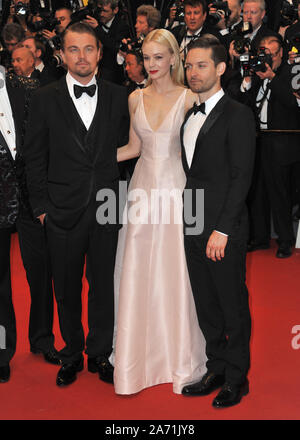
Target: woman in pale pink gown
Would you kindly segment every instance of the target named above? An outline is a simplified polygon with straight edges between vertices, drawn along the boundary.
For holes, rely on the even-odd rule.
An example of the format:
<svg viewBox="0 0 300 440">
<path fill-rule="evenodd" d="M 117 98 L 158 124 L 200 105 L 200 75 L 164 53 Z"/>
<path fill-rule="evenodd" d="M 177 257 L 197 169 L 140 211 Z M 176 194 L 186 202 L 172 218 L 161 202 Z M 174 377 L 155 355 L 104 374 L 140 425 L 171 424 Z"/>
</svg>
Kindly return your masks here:
<svg viewBox="0 0 300 440">
<path fill-rule="evenodd" d="M 185 185 L 185 176 L 181 162 L 180 131 L 185 112 L 195 102 L 195 95 L 183 87 L 183 70 L 177 42 L 170 32 L 160 29 L 151 32 L 144 41 L 143 48 L 144 63 L 150 79 L 150 85 L 143 90 L 137 90 L 129 98 L 131 124 L 129 144 L 118 149 L 118 161 L 125 160 L 140 155 L 129 187 L 127 207 L 129 217 L 120 232 L 115 273 L 115 283 L 117 311 L 116 339 L 113 359 L 115 367 L 114 376 L 115 391 L 119 394 L 130 394 L 138 392 L 145 388 L 163 383 L 173 383 L 173 392 L 179 393 L 185 384 L 199 380 L 206 371 L 205 341 L 199 326 L 185 260 L 182 219 L 182 192 Z M 152 196 L 162 189 L 167 197 L 156 205 Z"/>
</svg>

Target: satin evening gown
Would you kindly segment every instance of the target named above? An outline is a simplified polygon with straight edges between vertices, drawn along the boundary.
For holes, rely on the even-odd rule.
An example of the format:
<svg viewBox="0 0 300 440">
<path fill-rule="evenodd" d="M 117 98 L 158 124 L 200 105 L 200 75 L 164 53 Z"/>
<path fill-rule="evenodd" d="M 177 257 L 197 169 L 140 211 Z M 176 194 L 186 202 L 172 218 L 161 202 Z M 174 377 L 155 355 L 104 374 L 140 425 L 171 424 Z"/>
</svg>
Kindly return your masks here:
<svg viewBox="0 0 300 440">
<path fill-rule="evenodd" d="M 129 188 L 128 195 L 143 193 L 144 197 L 136 202 L 128 202 L 128 215 L 138 201 L 143 200 L 139 220 L 130 221 L 120 230 L 115 273 L 116 327 L 116 342 L 112 360 L 115 366 L 114 380 L 116 394 L 132 394 L 148 387 L 164 383 L 173 383 L 173 392 L 180 393 L 184 385 L 199 380 L 206 371 L 205 340 L 199 327 L 185 259 L 182 219 L 182 194 L 185 184 L 185 175 L 181 164 L 180 127 L 183 121 L 186 89 L 180 96 L 157 130 L 152 130 L 146 118 L 143 100 L 143 91 L 140 90 L 139 101 L 133 121 L 135 131 L 142 141 L 141 155 L 137 163 Z M 156 204 L 151 201 L 151 190 L 164 190 L 171 195 L 170 212 L 170 223 L 162 203 Z"/>
</svg>

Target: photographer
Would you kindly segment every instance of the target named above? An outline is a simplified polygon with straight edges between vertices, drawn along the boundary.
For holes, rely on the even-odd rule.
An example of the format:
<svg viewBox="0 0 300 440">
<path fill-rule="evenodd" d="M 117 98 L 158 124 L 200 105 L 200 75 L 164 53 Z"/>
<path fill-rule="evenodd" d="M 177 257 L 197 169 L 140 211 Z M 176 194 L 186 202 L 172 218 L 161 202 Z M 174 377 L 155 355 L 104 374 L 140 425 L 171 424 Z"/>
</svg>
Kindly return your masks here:
<svg viewBox="0 0 300 440">
<path fill-rule="evenodd" d="M 22 46 L 30 50 L 33 54 L 35 62 L 35 73 L 34 78 L 38 79 L 41 86 L 46 85 L 56 80 L 61 76 L 60 71 L 46 62 L 45 57 L 45 47 L 43 43 L 39 39 L 35 37 L 26 37 L 21 43 Z"/>
<path fill-rule="evenodd" d="M 207 5 L 206 0 L 184 0 L 184 16 L 185 24 L 177 26 L 171 30 L 175 37 L 180 47 L 181 56 L 184 61 L 187 53 L 187 46 L 194 40 L 200 37 L 205 34 L 210 34 L 216 36 L 223 44 L 222 37 L 217 28 L 207 23 L 206 21 L 208 8 Z"/>
<path fill-rule="evenodd" d="M 65 7 L 61 7 L 55 11 L 54 18 L 59 22 L 55 28 L 55 31 L 51 31 L 46 29 L 43 30 L 43 36 L 48 39 L 54 38 L 56 34 L 60 35 L 71 22 L 72 9 Z"/>
<path fill-rule="evenodd" d="M 15 23 L 7 23 L 4 27 L 1 34 L 1 39 L 3 42 L 4 48 L 1 52 L 0 64 L 4 66 L 8 71 L 11 67 L 11 53 L 12 51 L 24 37 L 25 35 L 23 28 L 19 24 Z"/>
<path fill-rule="evenodd" d="M 118 0 L 98 0 L 97 4 L 100 9 L 99 17 L 93 17 L 88 15 L 84 21 L 92 27 L 94 28 L 98 38 L 103 46 L 103 56 L 100 62 L 101 76 L 104 79 L 118 84 L 122 84 L 124 80 L 124 75 L 122 66 L 119 66 L 116 60 L 119 45 L 122 39 L 129 37 L 129 29 L 127 23 L 120 17 L 119 13 Z"/>
<path fill-rule="evenodd" d="M 209 17 L 213 18 L 216 22 L 216 26 L 219 30 L 222 36 L 224 36 L 230 33 L 241 21 L 241 11 L 242 9 L 241 4 L 241 0 L 229 0 L 225 1 L 216 1 L 209 4 Z"/>
<path fill-rule="evenodd" d="M 292 65 L 295 61 L 295 58 L 299 57 L 299 53 L 295 50 L 292 50 L 292 49 L 294 45 L 294 40 L 300 40 L 300 1 L 298 4 L 298 21 L 292 25 L 288 27 L 285 33 L 285 40 L 287 44 L 289 50 L 288 54 L 289 58 L 289 61 Z"/>
<path fill-rule="evenodd" d="M 144 38 L 147 35 L 153 30 L 159 27 L 161 19 L 161 16 L 158 10 L 154 7 L 150 5 L 141 5 L 137 10 L 136 25 L 135 23 L 136 39 L 123 39 L 120 46 L 120 49 L 117 56 L 117 61 L 119 65 L 124 64 L 126 55 L 129 51 L 136 50 L 140 49 Z"/>
<path fill-rule="evenodd" d="M 125 61 L 125 69 L 128 79 L 124 84 L 126 86 L 128 95 L 138 88 L 144 88 L 147 83 L 147 74 L 144 67 L 142 54 L 141 51 L 130 51 L 126 54 Z"/>
<path fill-rule="evenodd" d="M 261 130 L 300 130 L 299 107 L 292 88 L 292 77 L 291 66 L 283 61 L 283 54 L 282 39 L 271 36 L 261 39 L 260 45 L 268 58 L 263 71 L 257 71 L 250 76 L 244 78 L 241 89 L 244 95 L 244 99 L 253 109 L 256 115 L 258 127 L 260 134 L 257 149 L 256 167 L 252 186 L 249 196 L 249 208 L 251 224 L 251 240 L 248 250 L 263 249 L 269 247 L 270 231 L 270 215 L 267 202 L 269 197 L 275 231 L 278 236 L 278 248 L 276 258 L 286 258 L 291 256 L 294 242 L 294 236 L 291 212 L 291 196 L 290 177 L 293 166 L 300 162 L 299 134 L 269 133 Z"/>
<path fill-rule="evenodd" d="M 243 5 L 243 25 L 250 23 L 250 28 L 252 29 L 250 33 L 244 33 L 243 38 L 247 47 L 244 51 L 256 51 L 259 43 L 263 37 L 271 35 L 275 36 L 279 35 L 271 29 L 268 28 L 266 24 L 262 23 L 266 12 L 266 7 L 265 0 L 244 0 Z M 229 52 L 231 63 L 233 67 L 239 67 L 239 63 L 235 63 L 239 60 L 239 58 L 242 52 L 237 52 L 235 45 L 235 41 L 241 38 L 239 34 L 240 29 L 236 29 L 236 32 L 232 33 L 231 37 L 231 41 L 229 47 Z"/>
</svg>

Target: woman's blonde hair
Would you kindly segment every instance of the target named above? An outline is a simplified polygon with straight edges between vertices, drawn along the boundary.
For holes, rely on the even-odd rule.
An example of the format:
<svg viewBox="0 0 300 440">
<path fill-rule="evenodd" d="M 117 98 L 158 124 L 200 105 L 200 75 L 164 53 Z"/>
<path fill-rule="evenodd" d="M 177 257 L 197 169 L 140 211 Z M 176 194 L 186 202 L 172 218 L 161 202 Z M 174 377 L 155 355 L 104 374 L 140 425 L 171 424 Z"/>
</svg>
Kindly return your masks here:
<svg viewBox="0 0 300 440">
<path fill-rule="evenodd" d="M 175 58 L 174 64 L 171 69 L 171 77 L 174 83 L 174 84 L 182 86 L 184 85 L 184 73 L 182 61 L 180 55 L 179 47 L 176 39 L 173 34 L 169 31 L 165 29 L 155 29 L 149 33 L 143 41 L 143 45 L 152 41 L 162 45 L 166 47 Z M 148 81 L 148 86 L 152 82 L 150 78 Z"/>
</svg>

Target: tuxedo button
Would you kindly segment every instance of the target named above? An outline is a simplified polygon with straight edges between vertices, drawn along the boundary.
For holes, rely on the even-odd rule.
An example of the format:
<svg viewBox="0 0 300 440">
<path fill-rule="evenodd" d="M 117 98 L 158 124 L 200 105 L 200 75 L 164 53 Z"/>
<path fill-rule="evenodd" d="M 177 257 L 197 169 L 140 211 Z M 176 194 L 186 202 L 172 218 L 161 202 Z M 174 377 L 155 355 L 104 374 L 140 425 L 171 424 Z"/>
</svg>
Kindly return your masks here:
<svg viewBox="0 0 300 440">
<path fill-rule="evenodd" d="M 0 116 L 4 116 L 4 113 L 0 113 Z"/>
<path fill-rule="evenodd" d="M 6 133 L 11 134 L 11 131 L 9 130 L 6 131 L 8 132 Z"/>
</svg>

